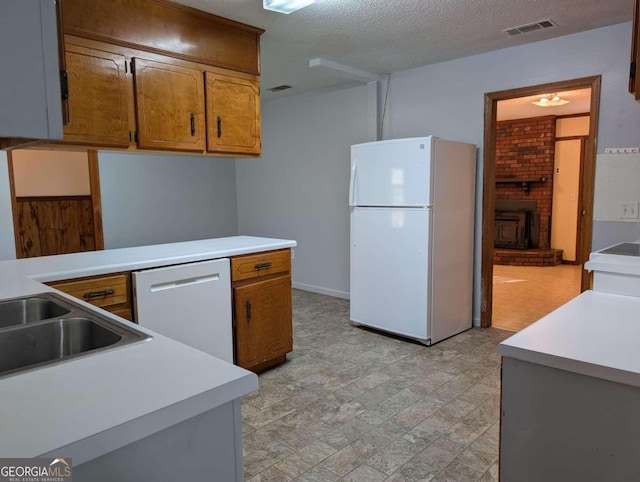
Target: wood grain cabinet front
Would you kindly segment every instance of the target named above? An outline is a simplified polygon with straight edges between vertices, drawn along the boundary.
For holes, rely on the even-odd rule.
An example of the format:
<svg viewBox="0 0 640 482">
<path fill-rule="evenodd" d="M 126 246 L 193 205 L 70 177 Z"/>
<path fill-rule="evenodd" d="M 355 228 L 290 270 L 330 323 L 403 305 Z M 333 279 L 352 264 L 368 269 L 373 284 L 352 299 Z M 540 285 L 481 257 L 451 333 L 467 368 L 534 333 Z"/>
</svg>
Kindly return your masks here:
<svg viewBox="0 0 640 482">
<path fill-rule="evenodd" d="M 90 303 L 128 320 L 133 321 L 131 297 L 131 278 L 129 272 L 124 272 L 105 275 L 64 280 L 48 283 L 47 284 L 52 287 L 86 302 Z"/>
<path fill-rule="evenodd" d="M 138 58 L 133 58 L 136 107 L 136 114 L 138 130 L 138 146 L 142 148 L 201 151 L 205 150 L 204 80 L 202 71 L 166 63 Z"/>
<path fill-rule="evenodd" d="M 287 275 L 234 288 L 234 301 L 236 317 L 236 362 L 239 366 L 250 369 L 254 369 L 273 360 L 277 363 L 285 360 L 286 353 L 292 351 L 292 327 L 291 278 Z"/>
<path fill-rule="evenodd" d="M 84 145 L 147 150 L 185 151 L 216 155 L 243 154 L 254 157 L 261 153 L 259 69 L 259 40 L 262 30 L 163 0 L 103 0 L 97 4 L 80 0 L 64 0 L 64 22 L 70 123 L 64 130 L 64 142 Z"/>
<path fill-rule="evenodd" d="M 64 141 L 89 145 L 127 147 L 131 141 L 131 130 L 129 113 L 130 105 L 127 75 L 127 61 L 124 55 L 101 50 L 83 47 L 67 43 L 66 48 L 66 63 L 69 95 L 68 99 L 69 111 L 69 122 L 64 128 Z"/>
<path fill-rule="evenodd" d="M 234 301 L 234 358 L 237 365 L 256 372 L 260 372 L 286 361 L 286 353 L 293 350 L 293 338 L 290 263 L 291 253 L 289 249 L 231 257 L 231 273 Z"/>
<path fill-rule="evenodd" d="M 259 80 L 255 79 L 205 72 L 206 86 L 207 136 L 207 151 L 212 152 L 248 154 L 261 154 L 261 134 L 260 97 Z"/>
</svg>

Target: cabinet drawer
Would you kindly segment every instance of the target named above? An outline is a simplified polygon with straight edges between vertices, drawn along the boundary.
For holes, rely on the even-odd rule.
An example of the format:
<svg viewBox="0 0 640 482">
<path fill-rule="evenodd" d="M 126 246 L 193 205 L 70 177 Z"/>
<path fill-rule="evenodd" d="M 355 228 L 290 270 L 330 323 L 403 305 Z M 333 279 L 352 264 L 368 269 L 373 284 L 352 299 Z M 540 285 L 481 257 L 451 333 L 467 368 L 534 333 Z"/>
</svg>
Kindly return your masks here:
<svg viewBox="0 0 640 482">
<path fill-rule="evenodd" d="M 289 249 L 240 256 L 231 258 L 231 275 L 232 281 L 239 281 L 258 277 L 271 274 L 286 273 L 290 271 L 291 256 Z"/>
<path fill-rule="evenodd" d="M 86 278 L 50 283 L 47 284 L 52 287 L 80 299 L 100 307 L 107 307 L 122 304 L 127 304 L 129 301 L 129 290 L 128 273 L 119 273 L 105 276 Z"/>
</svg>

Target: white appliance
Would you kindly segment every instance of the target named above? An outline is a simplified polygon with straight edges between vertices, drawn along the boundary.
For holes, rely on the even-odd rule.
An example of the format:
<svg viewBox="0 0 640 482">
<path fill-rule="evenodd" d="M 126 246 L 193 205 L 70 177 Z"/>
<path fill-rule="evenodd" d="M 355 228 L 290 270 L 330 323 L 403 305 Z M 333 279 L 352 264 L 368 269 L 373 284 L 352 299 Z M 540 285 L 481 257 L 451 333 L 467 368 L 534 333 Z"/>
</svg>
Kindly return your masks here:
<svg viewBox="0 0 640 482">
<path fill-rule="evenodd" d="M 351 224 L 350 275 L 350 319 L 357 325 L 363 325 L 415 339 L 430 345 L 472 327 L 472 302 L 476 145 L 449 141 L 431 137 L 380 141 L 351 146 L 351 174 L 349 194 Z"/>
<path fill-rule="evenodd" d="M 225 258 L 216 260 L 192 263 L 133 272 L 133 281 L 136 315 L 139 324 L 156 332 L 233 364 L 232 321 L 232 309 L 229 260 Z"/>
</svg>

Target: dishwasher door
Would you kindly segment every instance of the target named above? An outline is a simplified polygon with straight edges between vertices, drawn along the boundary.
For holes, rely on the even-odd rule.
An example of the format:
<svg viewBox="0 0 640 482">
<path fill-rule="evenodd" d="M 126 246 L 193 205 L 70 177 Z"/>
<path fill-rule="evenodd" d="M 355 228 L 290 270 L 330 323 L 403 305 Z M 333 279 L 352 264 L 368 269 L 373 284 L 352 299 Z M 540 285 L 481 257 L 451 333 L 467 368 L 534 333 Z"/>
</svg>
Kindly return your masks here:
<svg viewBox="0 0 640 482">
<path fill-rule="evenodd" d="M 158 333 L 224 360 L 233 364 L 232 322 L 232 307 L 229 260 L 227 258 L 132 272 L 136 317 L 139 324 Z"/>
</svg>

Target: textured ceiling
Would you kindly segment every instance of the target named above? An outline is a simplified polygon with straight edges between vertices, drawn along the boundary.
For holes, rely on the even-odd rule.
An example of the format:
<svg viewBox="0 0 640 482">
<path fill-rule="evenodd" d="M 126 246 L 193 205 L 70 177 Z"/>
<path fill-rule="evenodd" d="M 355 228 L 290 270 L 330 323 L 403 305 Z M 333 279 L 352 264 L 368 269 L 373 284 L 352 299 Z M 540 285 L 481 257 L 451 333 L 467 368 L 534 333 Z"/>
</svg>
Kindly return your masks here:
<svg viewBox="0 0 640 482">
<path fill-rule="evenodd" d="M 383 74 L 513 46 L 632 20 L 633 0 L 317 0 L 315 4 L 288 15 L 262 10 L 262 0 L 174 0 L 180 3 L 264 29 L 261 39 L 261 57 L 263 97 L 267 99 L 348 82 L 347 78 L 335 71 L 308 67 L 308 60 L 320 57 L 375 74 Z M 551 18 L 558 24 L 554 27 L 510 38 L 501 32 L 507 28 L 541 20 Z M 292 85 L 293 89 L 274 94 L 263 89 L 282 84 Z"/>
</svg>

